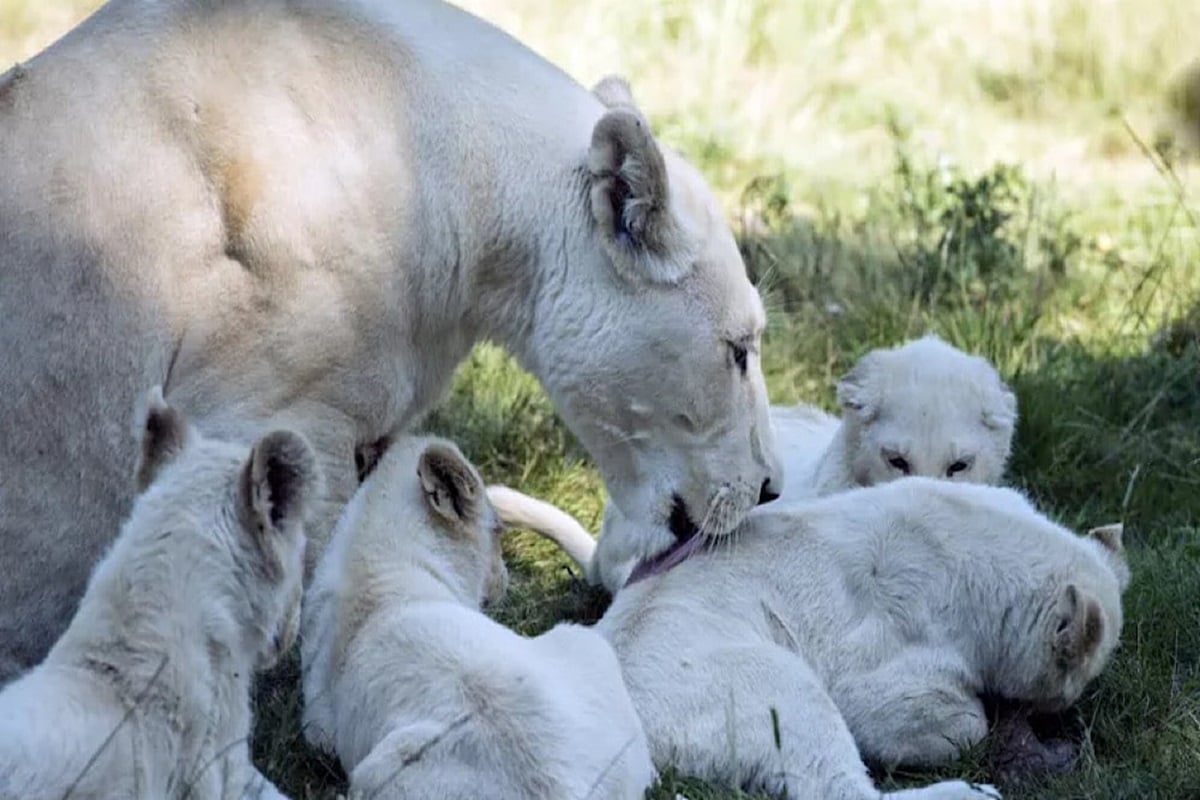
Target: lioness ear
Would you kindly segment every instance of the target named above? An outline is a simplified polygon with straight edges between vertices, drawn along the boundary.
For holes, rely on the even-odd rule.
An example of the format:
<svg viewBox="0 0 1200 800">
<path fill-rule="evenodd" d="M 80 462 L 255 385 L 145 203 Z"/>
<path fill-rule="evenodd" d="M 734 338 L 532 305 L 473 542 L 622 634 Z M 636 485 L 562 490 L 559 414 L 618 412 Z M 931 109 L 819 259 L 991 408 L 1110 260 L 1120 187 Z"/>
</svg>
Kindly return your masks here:
<svg viewBox="0 0 1200 800">
<path fill-rule="evenodd" d="M 1076 586 L 1072 584 L 1067 586 L 1059 606 L 1059 621 L 1055 632 L 1054 647 L 1055 653 L 1060 662 L 1069 667 L 1077 666 L 1093 655 L 1100 644 L 1104 634 L 1104 621 L 1102 612 L 1098 603 L 1078 590 Z"/>
<path fill-rule="evenodd" d="M 439 442 L 428 446 L 421 455 L 418 464 L 417 471 L 428 509 L 457 528 L 464 526 L 473 528 L 479 518 L 484 489 L 480 480 L 469 463 L 456 449 Z"/>
<path fill-rule="evenodd" d="M 590 198 L 593 216 L 603 243 L 616 269 L 626 278 L 660 284 L 673 284 L 682 279 L 692 268 L 691 247 L 681 223 L 672 213 L 669 200 L 669 186 L 665 162 L 644 118 L 633 107 L 617 107 L 607 112 L 594 127 L 589 158 L 592 183 Z"/>
<path fill-rule="evenodd" d="M 242 497 L 243 509 L 250 522 L 250 531 L 262 549 L 265 569 L 272 580 L 281 577 L 283 567 L 274 544 L 275 538 L 292 532 L 305 523 L 321 489 L 322 478 L 315 454 L 309 442 L 299 433 L 287 430 L 277 430 L 264 435 L 253 447 L 243 470 Z"/>
<path fill-rule="evenodd" d="M 612 74 L 602 78 L 592 90 L 594 95 L 608 108 L 615 108 L 621 106 L 636 107 L 630 86 L 623 76 Z"/>
<path fill-rule="evenodd" d="M 844 411 L 854 415 L 861 423 L 867 423 L 873 420 L 877 414 L 878 399 L 872 386 L 872 374 L 878 358 L 875 352 L 869 352 L 858 360 L 854 365 L 836 384 L 836 399 Z"/>
<path fill-rule="evenodd" d="M 135 485 L 138 492 L 143 491 L 154 479 L 162 467 L 171 461 L 185 448 L 189 435 L 189 426 L 182 412 L 166 403 L 163 396 L 161 385 L 156 385 L 145 393 L 139 400 L 135 416 L 136 434 L 139 440 L 139 458 L 135 472 Z"/>
</svg>

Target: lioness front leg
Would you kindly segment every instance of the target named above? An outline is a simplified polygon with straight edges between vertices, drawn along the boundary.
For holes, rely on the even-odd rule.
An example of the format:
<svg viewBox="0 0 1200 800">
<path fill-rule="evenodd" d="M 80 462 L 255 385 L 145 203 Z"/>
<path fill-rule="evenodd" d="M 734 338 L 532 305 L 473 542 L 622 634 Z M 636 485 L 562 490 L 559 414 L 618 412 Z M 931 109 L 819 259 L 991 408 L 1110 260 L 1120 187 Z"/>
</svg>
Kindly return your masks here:
<svg viewBox="0 0 1200 800">
<path fill-rule="evenodd" d="M 947 663 L 945 655 L 932 651 L 916 651 L 900 659 L 891 661 L 865 676 L 855 676 L 835 685 L 831 692 L 864 757 L 887 766 L 934 766 L 954 760 L 963 750 L 976 744 L 986 736 L 988 727 L 986 714 L 979 698 L 968 689 L 964 671 L 960 665 Z"/>
<path fill-rule="evenodd" d="M 983 800 L 1000 796 L 991 787 L 975 786 L 957 780 L 897 793 L 880 793 L 871 780 L 851 734 L 834 703 L 805 660 L 791 652 L 773 645 L 730 646 L 687 659 L 686 674 L 674 674 L 668 683 L 661 680 L 663 664 L 633 665 L 629 675 L 651 744 L 656 767 L 672 765 L 684 773 L 748 789 L 805 800 L 875 800 L 895 797 L 910 800 Z M 658 681 L 642 682 L 639 665 L 660 676 Z"/>
</svg>

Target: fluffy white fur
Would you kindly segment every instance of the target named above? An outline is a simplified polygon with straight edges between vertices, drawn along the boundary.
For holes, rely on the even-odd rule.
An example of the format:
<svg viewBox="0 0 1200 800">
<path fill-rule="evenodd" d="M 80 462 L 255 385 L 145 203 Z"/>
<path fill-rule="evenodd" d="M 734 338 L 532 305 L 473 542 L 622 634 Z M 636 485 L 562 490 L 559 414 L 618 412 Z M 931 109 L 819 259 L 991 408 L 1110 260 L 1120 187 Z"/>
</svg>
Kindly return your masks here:
<svg viewBox="0 0 1200 800">
<path fill-rule="evenodd" d="M 964 353 L 931 334 L 891 349 L 876 349 L 863 356 L 837 384 L 837 398 L 844 414 L 840 420 L 806 404 L 770 407 L 771 419 L 788 480 L 785 499 L 819 496 L 857 486 L 869 486 L 908 475 L 991 484 L 1000 484 L 1009 457 L 1017 414 L 1017 400 L 991 364 L 983 358 Z"/>
<path fill-rule="evenodd" d="M 685 773 L 804 798 L 878 798 L 859 756 L 889 764 L 942 764 L 984 736 L 988 725 L 979 697 L 989 693 L 1047 710 L 1070 706 L 1109 660 L 1122 628 L 1121 595 L 1129 577 L 1115 532 L 1080 537 L 1047 520 L 1014 490 L 924 478 L 908 478 L 801 503 L 777 504 L 754 511 L 734 536 L 665 573 L 631 585 L 620 592 L 597 627 L 613 643 L 657 764 L 675 763 Z M 972 790 L 961 784 L 915 790 L 911 797 L 972 797 Z"/>
<path fill-rule="evenodd" d="M 592 629 L 564 623 L 539 636 L 526 639 L 481 614 L 481 604 L 504 593 L 506 575 L 499 547 L 500 528 L 477 472 L 449 441 L 404 439 L 389 450 L 349 504 L 306 597 L 302 646 L 306 736 L 316 745 L 337 754 L 350 777 L 350 798 L 437 800 L 441 799 L 640 798 L 655 778 L 645 738 L 610 645 Z"/>
<path fill-rule="evenodd" d="M 838 382 L 837 393 L 845 414 L 841 420 L 811 405 L 771 406 L 770 417 L 787 479 L 784 500 L 820 496 L 857 486 L 867 486 L 908 475 L 993 484 L 1000 483 L 1009 456 L 1017 413 L 1016 398 L 990 363 L 981 357 L 968 355 L 930 334 L 896 348 L 872 350 Z M 624 536 L 630 527 L 617 505 L 607 505 L 598 542 L 578 521 L 549 504 L 498 484 L 487 491 L 504 524 L 530 529 L 552 539 L 580 566 L 586 579 L 614 593 L 626 583 L 635 564 L 630 548 L 604 546 L 607 539 Z M 671 543 L 670 535 L 661 527 L 656 535 L 640 535 L 639 542 L 657 541 L 663 548 Z"/>
<path fill-rule="evenodd" d="M 284 425 L 308 436 L 331 489 L 314 513 L 310 567 L 357 482 L 354 452 L 405 429 L 442 395 L 457 364 L 478 340 L 497 340 L 540 380 L 560 414 L 595 460 L 629 527 L 605 546 L 652 553 L 677 495 L 694 521 L 721 536 L 758 500 L 780 490 L 757 348 L 765 314 L 719 207 L 699 173 L 655 139 L 622 80 L 605 80 L 596 95 L 493 26 L 438 0 L 113 0 L 45 51 L 0 76 L 0 243 L 0 544 L 0 671 L 38 662 L 65 627 L 89 573 L 133 499 L 126 480 L 137 446 L 125 429 L 126 406 L 142 386 L 164 383 L 167 397 L 209 435 L 248 443 L 262 430 Z M 80 507 L 96 525 L 76 526 Z"/>
<path fill-rule="evenodd" d="M 321 486 L 314 452 L 301 435 L 288 431 L 269 432 L 250 448 L 205 438 L 188 426 L 181 413 L 163 403 L 159 388 L 148 394 L 140 420 L 141 454 L 134 485 L 143 489 L 111 550 L 97 565 L 74 619 L 42 663 L 0 691 L 0 797 L 33 800 L 140 798 L 211 800 L 283 797 L 250 763 L 248 740 L 251 728 L 250 683 L 256 669 L 271 665 L 293 643 L 299 621 L 306 517 Z M 86 509 L 75 509 L 80 525 L 96 524 Z"/>
</svg>

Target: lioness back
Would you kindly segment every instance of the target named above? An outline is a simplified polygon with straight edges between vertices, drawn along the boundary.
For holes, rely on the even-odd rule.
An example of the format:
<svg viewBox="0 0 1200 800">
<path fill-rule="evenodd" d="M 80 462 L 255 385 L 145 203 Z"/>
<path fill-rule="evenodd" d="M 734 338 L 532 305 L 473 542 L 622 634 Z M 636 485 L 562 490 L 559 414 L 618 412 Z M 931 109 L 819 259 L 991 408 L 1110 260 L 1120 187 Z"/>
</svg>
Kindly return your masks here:
<svg viewBox="0 0 1200 800">
<path fill-rule="evenodd" d="M 443 260 L 447 238 L 439 234 L 470 201 L 445 207 L 437 193 L 445 183 L 493 192 L 491 152 L 477 140 L 504 134 L 487 120 L 506 118 L 536 97 L 554 105 L 553 126 L 579 125 L 575 135 L 550 135 L 538 146 L 549 161 L 564 142 L 587 141 L 596 113 L 594 99 L 499 31 L 441 3 L 115 0 L 43 53 L 12 71 L 0 99 L 0 149 L 6 165 L 0 197 L 0 351 L 9 354 L 0 373 L 0 467 L 1 609 L 23 602 L 20 619 L 0 610 L 0 638 L 24 664 L 37 660 L 63 626 L 106 537 L 72 535 L 62 508 L 84 506 L 98 530 L 112 531 L 132 499 L 126 480 L 136 451 L 123 421 L 137 387 L 167 382 L 171 397 L 212 435 L 249 437 L 260 419 L 289 414 L 297 396 L 327 424 L 321 439 L 370 440 L 388 432 L 431 401 L 471 343 L 460 336 L 425 336 L 428 356 L 412 361 L 394 344 L 420 323 L 420 299 L 403 315 L 377 289 L 394 281 L 381 250 L 398 228 L 413 232 L 428 260 Z M 340 463 L 327 463 L 335 504 L 349 495 L 354 475 Z M 466 77 L 481 71 L 521 77 L 487 86 Z M 303 266 L 354 261 L 353 271 L 304 271 Z M 449 158 L 396 158 L 431 148 L 456 153 Z M 439 108 L 433 125 L 404 109 Z M 403 37 L 385 20 L 403 15 Z M 451 163 L 460 175 L 437 174 Z M 432 35 L 448 27 L 460 35 Z"/>
</svg>

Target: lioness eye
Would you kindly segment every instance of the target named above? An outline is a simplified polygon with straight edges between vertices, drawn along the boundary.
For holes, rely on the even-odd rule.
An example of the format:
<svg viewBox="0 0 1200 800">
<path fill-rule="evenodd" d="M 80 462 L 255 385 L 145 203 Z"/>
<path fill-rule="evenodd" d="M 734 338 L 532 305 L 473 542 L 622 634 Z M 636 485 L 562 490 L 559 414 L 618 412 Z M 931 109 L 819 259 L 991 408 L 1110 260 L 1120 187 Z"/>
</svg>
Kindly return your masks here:
<svg viewBox="0 0 1200 800">
<path fill-rule="evenodd" d="M 901 456 L 893 456 L 887 460 L 889 464 L 896 469 L 907 475 L 910 471 L 910 467 L 906 459 Z"/>
<path fill-rule="evenodd" d="M 747 364 L 748 352 L 746 347 L 735 342 L 728 342 L 734 362 L 743 376 L 747 371 Z"/>
<path fill-rule="evenodd" d="M 947 468 L 946 473 L 948 477 L 968 469 L 969 464 L 963 460 L 959 460 L 954 462 Z"/>
</svg>

